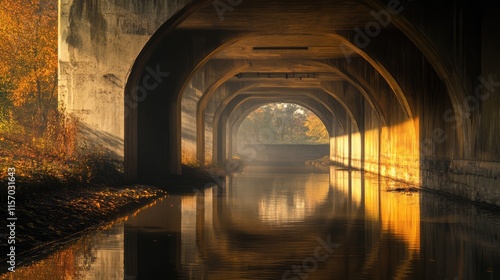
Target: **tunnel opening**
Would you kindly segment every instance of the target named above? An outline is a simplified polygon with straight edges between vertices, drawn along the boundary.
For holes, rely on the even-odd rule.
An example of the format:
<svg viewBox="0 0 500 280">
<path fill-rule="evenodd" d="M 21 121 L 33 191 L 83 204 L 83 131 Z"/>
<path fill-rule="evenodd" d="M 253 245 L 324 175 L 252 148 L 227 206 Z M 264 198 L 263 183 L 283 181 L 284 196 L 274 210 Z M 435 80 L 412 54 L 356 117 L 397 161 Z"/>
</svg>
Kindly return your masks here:
<svg viewBox="0 0 500 280">
<path fill-rule="evenodd" d="M 236 145 L 233 149 L 232 156 L 242 160 L 245 164 L 252 165 L 293 165 L 304 166 L 307 161 L 323 159 L 328 159 L 330 150 L 329 143 L 330 136 L 323 121 L 313 112 L 302 106 L 292 103 L 270 103 L 261 106 L 246 115 L 233 136 Z"/>
</svg>

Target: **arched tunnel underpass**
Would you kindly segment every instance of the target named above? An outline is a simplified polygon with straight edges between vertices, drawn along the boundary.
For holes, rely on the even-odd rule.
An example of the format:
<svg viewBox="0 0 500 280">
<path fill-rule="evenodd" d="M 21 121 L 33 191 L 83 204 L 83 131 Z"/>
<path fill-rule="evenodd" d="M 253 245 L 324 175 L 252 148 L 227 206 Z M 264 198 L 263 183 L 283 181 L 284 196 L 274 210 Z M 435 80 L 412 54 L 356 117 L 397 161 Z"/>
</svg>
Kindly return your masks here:
<svg viewBox="0 0 500 280">
<path fill-rule="evenodd" d="M 428 0 L 157 0 L 59 0 L 59 103 L 80 121 L 98 153 L 113 156 L 113 163 L 124 175 L 129 200 L 154 199 L 148 189 L 165 196 L 110 226 L 109 230 L 96 232 L 99 238 L 87 238 L 55 257 L 56 261 L 43 261 L 44 276 L 59 270 L 88 279 L 332 279 L 500 279 L 499 209 L 500 205 L 500 61 L 500 1 L 488 0 L 434 1 Z M 109 207 L 122 207 L 113 200 Z M 72 270 L 83 262 L 83 268 Z"/>
<path fill-rule="evenodd" d="M 221 164 L 229 154 L 225 149 L 231 136 L 226 129 L 228 116 L 224 111 L 239 95 L 253 93 L 259 88 L 290 88 L 290 94 L 283 93 L 283 99 L 292 102 L 299 97 L 291 91 L 301 89 L 318 96 L 322 105 L 312 105 L 315 110 L 328 111 L 342 123 L 343 130 L 333 129 L 332 124 L 327 124 L 332 133 L 331 141 L 345 147 L 344 142 L 359 142 L 359 146 L 349 144 L 347 149 L 337 150 L 332 146 L 331 161 L 416 185 L 442 190 L 442 179 L 434 167 L 454 170 L 450 183 L 455 186 L 449 192 L 472 199 L 496 203 L 498 195 L 490 188 L 496 179 L 491 178 L 485 190 L 469 191 L 457 176 L 471 162 L 490 167 L 489 175 L 498 171 L 486 160 L 473 158 L 471 149 L 490 149 L 473 144 L 471 119 L 461 119 L 461 112 L 468 112 L 464 87 L 471 87 L 471 82 L 459 83 L 453 67 L 440 57 L 440 49 L 433 47 L 435 37 L 429 37 L 416 30 L 411 21 L 399 15 L 398 11 L 404 9 L 402 2 L 380 11 L 391 12 L 383 32 L 367 29 L 366 44 L 360 44 L 360 35 L 352 31 L 368 23 L 376 22 L 372 11 L 382 8 L 378 1 L 352 1 L 350 5 L 339 2 L 298 3 L 288 4 L 302 10 L 313 9 L 329 20 L 322 24 L 306 15 L 296 20 L 280 17 L 276 7 L 262 10 L 261 1 L 243 2 L 222 21 L 214 16 L 209 2 L 197 1 L 187 6 L 157 30 L 136 60 L 126 87 L 126 95 L 133 97 L 136 89 L 148 74 L 148 69 L 157 68 L 168 73 L 168 81 L 149 91 L 146 99 L 126 108 L 126 168 L 129 181 L 161 181 L 167 179 L 169 174 L 181 174 L 182 153 L 188 150 L 202 163 L 209 159 Z M 479 179 L 481 168 L 473 168 L 467 177 Z M 475 119 L 480 118 L 476 109 L 470 116 Z M 499 157 L 487 152 L 491 160 Z M 143 141 L 150 143 L 149 147 L 139 144 Z M 164 127 L 158 131 L 153 130 L 157 127 Z M 268 96 L 276 94 L 269 90 Z M 237 19 L 246 18 L 248 22 Z"/>
</svg>

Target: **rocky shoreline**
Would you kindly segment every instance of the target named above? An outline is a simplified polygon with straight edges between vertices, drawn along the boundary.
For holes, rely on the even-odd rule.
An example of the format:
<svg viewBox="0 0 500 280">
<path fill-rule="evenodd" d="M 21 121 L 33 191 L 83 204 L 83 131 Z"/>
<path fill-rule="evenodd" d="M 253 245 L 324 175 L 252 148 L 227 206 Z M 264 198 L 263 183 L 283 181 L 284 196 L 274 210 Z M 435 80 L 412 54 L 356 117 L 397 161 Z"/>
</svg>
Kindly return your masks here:
<svg viewBox="0 0 500 280">
<path fill-rule="evenodd" d="M 109 180 L 99 180 L 103 182 L 84 182 L 78 181 L 74 178 L 70 180 L 60 180 L 43 174 L 30 176 L 30 178 L 22 176 L 16 178 L 17 187 L 15 201 L 15 243 L 16 267 L 27 264 L 55 250 L 60 245 L 72 240 L 88 232 L 104 227 L 111 222 L 160 198 L 172 193 L 191 193 L 193 188 L 202 188 L 217 181 L 218 176 L 201 169 L 184 166 L 185 175 L 173 178 L 168 184 L 161 186 L 131 185 L 121 185 Z M 2 273 L 7 271 L 7 255 L 3 253 L 0 257 L 0 269 Z M 1 231 L 0 240 L 6 249 L 9 235 L 7 231 Z M 6 193 L 1 196 L 3 205 L 7 205 Z M 106 175 L 105 170 L 100 170 L 99 173 Z M 107 175 L 117 176 L 115 171 Z M 7 206 L 2 212 L 7 213 Z M 105 178 L 101 174 L 97 177 Z"/>
<path fill-rule="evenodd" d="M 70 187 L 41 193 L 27 199 L 23 198 L 17 201 L 15 229 L 15 250 L 17 259 L 16 266 L 22 265 L 32 255 L 42 254 L 51 250 L 53 243 L 63 242 L 65 239 L 78 236 L 86 232 L 102 227 L 113 220 L 158 198 L 167 195 L 166 191 L 150 186 L 142 186 L 106 187 L 105 186 Z M 4 253 L 1 260 L 1 267 L 6 268 L 6 256 Z M 1 239 L 3 244 L 7 243 L 8 234 L 2 233 Z"/>
</svg>

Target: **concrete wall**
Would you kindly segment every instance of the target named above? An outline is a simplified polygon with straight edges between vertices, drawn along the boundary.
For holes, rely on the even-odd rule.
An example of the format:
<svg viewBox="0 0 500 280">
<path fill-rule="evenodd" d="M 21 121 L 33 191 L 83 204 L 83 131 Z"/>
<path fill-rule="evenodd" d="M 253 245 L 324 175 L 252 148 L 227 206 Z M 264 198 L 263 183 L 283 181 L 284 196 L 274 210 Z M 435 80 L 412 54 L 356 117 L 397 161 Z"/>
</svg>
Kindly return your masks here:
<svg viewBox="0 0 500 280">
<path fill-rule="evenodd" d="M 317 159 L 329 155 L 329 150 L 330 148 L 328 144 L 309 145 L 307 144 L 255 144 L 253 145 L 247 145 L 247 147 L 240 147 L 245 150 L 253 150 L 257 152 L 252 154 L 256 157 L 247 158 L 243 156 L 242 160 L 252 163 L 257 162 L 261 164 L 297 164 L 304 165 L 305 161 Z M 243 151 L 242 155 L 245 155 Z"/>
<path fill-rule="evenodd" d="M 418 128 L 420 173 L 420 184 L 425 187 L 474 200 L 500 205 L 500 157 L 498 141 L 499 135 L 500 99 L 497 93 L 500 89 L 500 56 L 498 52 L 500 48 L 500 30 L 492 26 L 499 26 L 500 20 L 497 15 L 500 11 L 500 3 L 491 1 L 466 1 L 452 2 L 410 2 L 401 14 L 414 25 L 415 31 L 411 31 L 401 23 L 397 23 L 408 37 L 400 36 L 388 30 L 373 39 L 367 52 L 381 63 L 392 73 L 408 96 L 416 113 L 415 122 Z M 428 42 L 414 37 L 414 33 L 419 33 L 424 35 Z M 412 61 L 412 63 L 401 63 L 401 61 Z"/>
<path fill-rule="evenodd" d="M 155 0 L 143 2 L 128 0 L 61 0 L 59 11 L 59 99 L 68 111 L 79 119 L 94 143 L 105 137 L 112 141 L 103 142 L 104 147 L 123 157 L 124 119 L 124 88 L 133 63 L 146 43 L 162 24 L 190 1 L 186 0 L 169 1 L 165 0 Z M 93 138 L 91 131 L 97 133 Z"/>
</svg>

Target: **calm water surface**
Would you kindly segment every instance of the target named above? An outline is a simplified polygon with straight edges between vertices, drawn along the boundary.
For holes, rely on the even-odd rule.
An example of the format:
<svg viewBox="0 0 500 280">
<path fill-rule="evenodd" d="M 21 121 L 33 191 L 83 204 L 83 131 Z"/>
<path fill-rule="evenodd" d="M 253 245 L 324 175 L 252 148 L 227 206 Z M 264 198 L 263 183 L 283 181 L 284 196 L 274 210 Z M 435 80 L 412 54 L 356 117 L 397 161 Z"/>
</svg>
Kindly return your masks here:
<svg viewBox="0 0 500 280">
<path fill-rule="evenodd" d="M 193 190 L 193 194 L 181 196 L 171 195 L 111 225 L 108 229 L 89 234 L 42 260 L 17 269 L 17 272 L 4 275 L 2 279 L 206 279 L 446 279 L 500 279 L 500 215 L 474 207 L 464 202 L 451 201 L 425 192 L 409 194 L 386 191 L 399 185 L 372 175 L 332 168 L 329 173 L 241 173 L 227 178 L 224 186 L 200 190 Z"/>
</svg>

